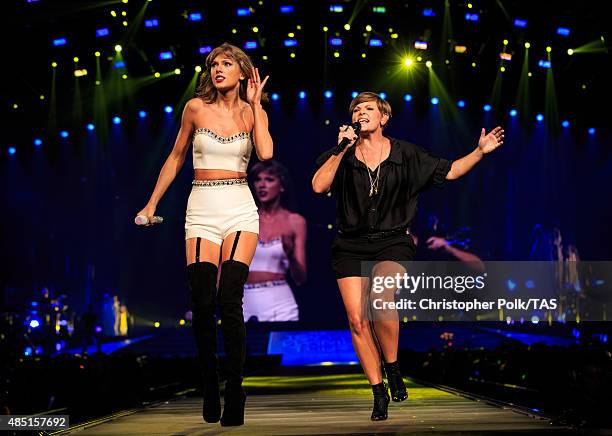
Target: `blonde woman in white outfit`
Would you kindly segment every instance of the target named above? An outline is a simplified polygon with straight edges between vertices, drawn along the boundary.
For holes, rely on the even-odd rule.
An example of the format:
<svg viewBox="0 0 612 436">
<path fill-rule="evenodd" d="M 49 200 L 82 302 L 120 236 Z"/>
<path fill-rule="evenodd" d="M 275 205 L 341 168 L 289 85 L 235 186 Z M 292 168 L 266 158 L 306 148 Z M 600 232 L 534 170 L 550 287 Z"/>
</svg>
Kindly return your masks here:
<svg viewBox="0 0 612 436">
<path fill-rule="evenodd" d="M 222 426 L 243 425 L 246 396 L 242 387 L 243 366 L 246 352 L 242 300 L 243 288 L 257 243 L 259 230 L 259 219 L 256 206 L 246 180 L 246 170 L 253 146 L 260 160 L 271 159 L 273 152 L 273 143 L 268 128 L 268 118 L 260 103 L 266 100 L 263 88 L 268 79 L 261 80 L 249 57 L 239 48 L 226 43 L 213 50 L 206 58 L 205 66 L 195 98 L 188 101 L 182 115 L 181 125 L 173 148 L 162 169 L 148 205 L 137 214 L 152 217 L 159 201 L 183 165 L 190 144 L 193 144 L 193 164 L 195 175 L 187 207 L 185 227 L 187 270 L 193 314 L 192 323 L 203 373 L 203 417 L 206 422 L 221 422 Z M 226 361 L 225 373 L 226 377 L 224 410 L 221 416 L 217 367 L 215 314 L 218 302 Z M 219 261 L 222 269 L 218 278 Z"/>
<path fill-rule="evenodd" d="M 249 175 L 259 209 L 260 225 L 259 239 L 255 255 L 251 263 L 248 278 L 244 290 L 244 321 L 255 320 L 261 322 L 284 321 L 299 321 L 299 310 L 293 293 L 285 278 L 289 272 L 294 282 L 299 285 L 306 281 L 307 276 L 306 261 L 306 235 L 307 231 L 306 220 L 300 215 L 291 211 L 290 200 L 290 182 L 287 169 L 277 161 L 271 160 L 254 165 Z"/>
</svg>

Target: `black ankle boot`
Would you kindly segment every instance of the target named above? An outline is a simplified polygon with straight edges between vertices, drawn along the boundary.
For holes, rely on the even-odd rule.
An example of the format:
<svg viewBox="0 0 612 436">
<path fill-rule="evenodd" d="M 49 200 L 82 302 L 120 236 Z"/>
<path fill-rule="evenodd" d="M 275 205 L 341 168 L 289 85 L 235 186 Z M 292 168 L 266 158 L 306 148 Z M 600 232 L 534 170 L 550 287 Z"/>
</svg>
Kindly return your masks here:
<svg viewBox="0 0 612 436">
<path fill-rule="evenodd" d="M 374 403 L 371 418 L 372 421 L 378 421 L 385 420 L 389 417 L 387 411 L 390 400 L 387 390 L 387 386 L 382 382 L 376 385 L 372 385 L 372 390 L 374 397 Z"/>
<path fill-rule="evenodd" d="M 226 377 L 225 403 L 221 422 L 222 426 L 242 425 L 244 421 L 244 411 L 246 396 L 242 387 L 243 369 L 246 352 L 246 334 L 243 315 L 243 289 L 250 268 L 245 263 L 233 260 L 224 261 L 221 268 L 221 276 L 219 284 L 219 303 L 223 340 L 226 359 L 225 371 Z"/>
<path fill-rule="evenodd" d="M 394 402 L 400 402 L 406 400 L 408 397 L 408 393 L 403 380 L 400 370 L 399 366 L 398 361 L 391 363 L 384 363 L 384 367 L 388 382 L 391 393 L 391 397 Z"/>
<path fill-rule="evenodd" d="M 218 365 L 216 353 L 217 349 L 217 337 L 215 317 L 216 303 L 215 305 L 216 294 L 217 266 L 209 262 L 197 262 L 187 266 L 188 280 L 190 291 L 192 310 L 192 325 L 198 352 L 199 360 L 202 372 L 203 406 L 202 415 L 205 422 L 214 423 L 220 420 L 221 410 L 219 392 Z"/>
</svg>

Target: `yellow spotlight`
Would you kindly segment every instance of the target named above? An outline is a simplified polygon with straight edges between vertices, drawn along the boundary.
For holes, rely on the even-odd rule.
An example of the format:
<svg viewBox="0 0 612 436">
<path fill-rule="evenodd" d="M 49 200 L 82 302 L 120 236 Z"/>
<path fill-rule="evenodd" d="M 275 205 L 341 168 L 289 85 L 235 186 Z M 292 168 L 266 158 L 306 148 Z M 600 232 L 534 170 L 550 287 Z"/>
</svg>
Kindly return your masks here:
<svg viewBox="0 0 612 436">
<path fill-rule="evenodd" d="M 324 32 L 327 32 L 328 31 L 328 27 L 326 26 L 324 26 L 323 29 Z"/>
<path fill-rule="evenodd" d="M 530 48 L 530 44 L 531 43 L 527 42 L 524 44 L 525 48 L 529 49 Z"/>
<path fill-rule="evenodd" d="M 421 62 L 422 60 L 422 58 L 423 57 L 419 56 L 416 58 L 417 62 Z"/>
<path fill-rule="evenodd" d="M 500 69 L 501 72 L 505 72 L 506 71 L 505 67 L 502 66 Z"/>
<path fill-rule="evenodd" d="M 470 10 L 471 9 L 473 8 L 473 5 L 470 3 L 468 3 L 467 6 Z"/>
<path fill-rule="evenodd" d="M 372 26 L 370 25 L 366 25 L 365 29 L 366 29 L 367 32 L 371 32 L 372 30 Z"/>
<path fill-rule="evenodd" d="M 198 65 L 198 66 L 195 67 L 195 71 L 199 73 L 200 72 L 202 71 L 202 67 Z"/>
<path fill-rule="evenodd" d="M 392 39 L 397 39 L 399 35 L 397 33 L 393 33 L 390 35 Z"/>
<path fill-rule="evenodd" d="M 290 32 L 289 34 L 288 32 L 288 37 L 292 38 L 296 35 L 292 32 Z"/>
<path fill-rule="evenodd" d="M 232 33 L 235 34 L 237 33 L 237 29 L 233 28 L 235 29 L 232 29 Z"/>
<path fill-rule="evenodd" d="M 79 62 L 79 58 L 78 57 L 74 57 L 73 60 L 75 63 Z"/>
<path fill-rule="evenodd" d="M 40 100 L 44 100 L 45 98 L 45 96 L 44 95 L 40 95 Z"/>
<path fill-rule="evenodd" d="M 125 81 L 128 77 L 126 74 L 123 74 L 122 77 Z"/>
<path fill-rule="evenodd" d="M 508 45 L 509 41 L 506 39 L 504 39 L 503 42 L 504 45 Z"/>
<path fill-rule="evenodd" d="M 18 104 L 13 104 L 13 109 L 18 109 Z"/>
<path fill-rule="evenodd" d="M 160 327 L 160 323 L 156 321 L 154 324 L 155 329 L 156 328 L 159 328 Z"/>
<path fill-rule="evenodd" d="M 426 64 L 427 67 L 430 68 L 432 67 L 432 63 L 431 61 L 427 61 Z"/>
<path fill-rule="evenodd" d="M 255 34 L 256 33 L 259 31 L 258 27 L 253 27 L 252 30 Z"/>
<path fill-rule="evenodd" d="M 456 46 L 455 47 L 455 53 L 463 54 L 467 52 L 467 46 L 462 45 L 458 45 Z"/>
<path fill-rule="evenodd" d="M 567 54 L 571 56 L 572 55 L 574 54 L 574 50 L 570 48 L 570 49 L 567 50 Z"/>
<path fill-rule="evenodd" d="M 361 56 L 362 58 L 366 58 L 367 57 L 366 53 L 362 53 Z"/>
<path fill-rule="evenodd" d="M 97 81 L 96 79 L 95 84 L 97 86 L 101 85 L 101 83 L 98 79 Z"/>
<path fill-rule="evenodd" d="M 181 326 L 185 325 L 185 321 L 184 319 L 180 319 L 179 321 L 179 325 L 181 325 Z"/>
<path fill-rule="evenodd" d="M 122 0 L 123 3 L 126 4 L 128 3 L 128 0 Z"/>
<path fill-rule="evenodd" d="M 340 53 L 336 51 L 335 53 L 334 51 L 334 56 L 335 58 L 339 58 L 340 57 Z"/>
<path fill-rule="evenodd" d="M 393 33 L 393 28 L 389 28 L 388 31 L 389 33 Z"/>
<path fill-rule="evenodd" d="M 74 73 L 75 77 L 79 77 L 86 76 L 87 74 L 87 70 L 85 69 L 77 69 L 79 70 L 75 70 Z"/>
<path fill-rule="evenodd" d="M 52 62 L 51 65 L 53 68 L 56 68 L 58 64 L 56 62 Z"/>
<path fill-rule="evenodd" d="M 122 23 L 124 27 L 127 27 L 128 26 L 128 22 L 127 21 L 123 21 L 123 23 Z"/>
<path fill-rule="evenodd" d="M 450 60 L 446 59 L 448 60 L 445 60 L 445 64 L 448 65 L 450 64 Z"/>
<path fill-rule="evenodd" d="M 410 67 L 413 63 L 413 60 L 410 58 L 405 58 L 404 63 L 404 64 L 406 67 Z"/>
<path fill-rule="evenodd" d="M 292 52 L 291 54 L 290 52 L 290 57 L 293 58 L 297 57 L 296 56 L 296 54 Z"/>
<path fill-rule="evenodd" d="M 127 12 L 125 11 L 123 11 L 122 14 L 122 16 L 125 16 L 123 17 L 127 16 Z"/>
<path fill-rule="evenodd" d="M 546 48 L 547 53 L 550 53 L 552 50 L 553 49 L 549 46 L 547 47 Z"/>
<path fill-rule="evenodd" d="M 174 71 L 174 72 L 176 75 L 180 75 L 181 74 L 181 70 L 178 68 L 177 67 Z"/>
<path fill-rule="evenodd" d="M 301 25 L 297 25 L 296 28 L 297 30 L 301 30 Z"/>
<path fill-rule="evenodd" d="M 120 52 L 122 51 L 122 47 L 121 45 L 117 45 L 114 47 L 116 52 Z"/>
<path fill-rule="evenodd" d="M 97 51 L 93 54 L 97 57 L 100 57 L 101 53 L 98 51 Z"/>
<path fill-rule="evenodd" d="M 470 65 L 474 68 L 476 67 L 476 63 L 474 62 Z"/>
<path fill-rule="evenodd" d="M 350 24 L 348 24 L 348 23 L 344 25 L 344 29 L 348 31 L 348 29 L 349 31 L 351 27 Z"/>
<path fill-rule="evenodd" d="M 159 78 L 161 76 L 159 72 L 155 72 L 154 75 L 154 77 Z"/>
<path fill-rule="evenodd" d="M 110 16 L 116 17 L 117 15 L 115 11 L 113 10 L 111 10 L 110 14 L 112 15 Z"/>
<path fill-rule="evenodd" d="M 265 56 L 262 56 L 263 61 L 264 60 L 268 60 L 268 56 L 267 55 L 263 55 Z"/>
<path fill-rule="evenodd" d="M 532 77 L 532 73 L 530 72 L 528 72 L 528 77 Z"/>
</svg>

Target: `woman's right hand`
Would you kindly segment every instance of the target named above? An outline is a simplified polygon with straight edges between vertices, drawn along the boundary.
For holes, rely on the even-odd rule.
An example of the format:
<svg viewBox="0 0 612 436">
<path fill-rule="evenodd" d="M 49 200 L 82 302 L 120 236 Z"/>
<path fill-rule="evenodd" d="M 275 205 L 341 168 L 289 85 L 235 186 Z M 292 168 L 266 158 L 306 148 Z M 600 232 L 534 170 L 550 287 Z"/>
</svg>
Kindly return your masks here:
<svg viewBox="0 0 612 436">
<path fill-rule="evenodd" d="M 342 140 L 342 139 L 346 138 L 350 140 L 349 144 L 347 148 L 353 145 L 358 138 L 352 126 L 348 125 L 343 125 L 339 127 L 338 143 L 339 145 Z"/>
<path fill-rule="evenodd" d="M 136 214 L 136 216 L 145 216 L 147 217 L 149 222 L 144 226 L 152 226 L 151 222 L 154 215 L 155 215 L 156 207 L 152 205 L 147 204 L 141 211 Z"/>
</svg>

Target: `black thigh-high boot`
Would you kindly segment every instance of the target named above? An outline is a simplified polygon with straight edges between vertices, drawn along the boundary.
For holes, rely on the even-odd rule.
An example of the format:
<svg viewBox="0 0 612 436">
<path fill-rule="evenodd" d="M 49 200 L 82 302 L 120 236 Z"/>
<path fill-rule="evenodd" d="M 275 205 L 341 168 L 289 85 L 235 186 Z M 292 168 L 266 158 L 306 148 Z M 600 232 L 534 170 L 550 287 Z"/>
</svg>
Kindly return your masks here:
<svg viewBox="0 0 612 436">
<path fill-rule="evenodd" d="M 221 410 L 219 392 L 218 365 L 216 353 L 217 349 L 217 337 L 215 317 L 216 300 L 216 286 L 218 267 L 211 262 L 196 262 L 187 266 L 187 270 L 192 308 L 192 324 L 203 377 L 203 408 L 202 413 L 204 421 L 214 423 L 220 420 Z"/>
<path fill-rule="evenodd" d="M 391 393 L 391 397 L 394 402 L 400 402 L 406 400 L 408 397 L 408 393 L 400 370 L 398 361 L 391 363 L 384 362 L 383 364 L 389 385 Z"/>
<path fill-rule="evenodd" d="M 243 315 L 243 288 L 248 276 L 249 268 L 246 264 L 232 259 L 222 263 L 218 299 L 220 311 L 223 340 L 226 359 L 226 369 L 225 400 L 223 413 L 221 420 L 221 426 L 235 426 L 244 424 L 244 410 L 246 395 L 242 387 L 243 369 L 246 352 L 246 333 Z"/>
</svg>

